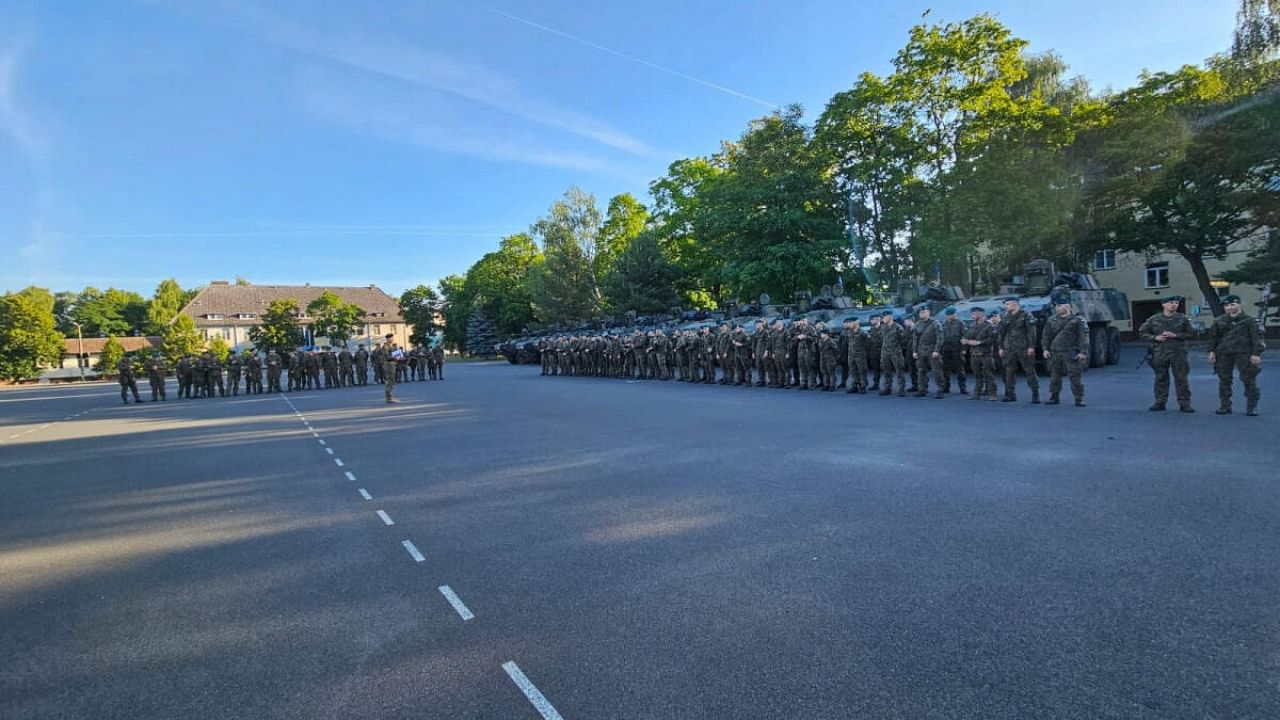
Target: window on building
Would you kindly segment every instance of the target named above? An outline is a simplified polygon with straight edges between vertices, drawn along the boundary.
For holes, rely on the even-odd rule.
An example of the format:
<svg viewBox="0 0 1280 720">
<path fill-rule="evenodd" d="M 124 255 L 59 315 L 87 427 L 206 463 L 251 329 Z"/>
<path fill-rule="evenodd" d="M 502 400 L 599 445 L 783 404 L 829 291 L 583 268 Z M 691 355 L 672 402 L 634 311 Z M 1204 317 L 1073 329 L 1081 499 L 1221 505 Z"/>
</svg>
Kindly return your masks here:
<svg viewBox="0 0 1280 720">
<path fill-rule="evenodd" d="M 256 315 L 255 313 L 240 313 L 237 317 L 242 320 L 246 320 L 255 319 Z"/>
<path fill-rule="evenodd" d="M 1146 269 L 1145 287 L 1148 289 L 1165 288 L 1169 287 L 1169 270 L 1167 262 L 1149 264 Z"/>
<path fill-rule="evenodd" d="M 374 324 L 373 327 L 372 334 L 376 337 L 380 337 L 382 333 L 381 326 Z"/>
<path fill-rule="evenodd" d="M 1116 258 L 1116 251 L 1113 249 L 1103 249 L 1095 252 L 1093 267 L 1094 270 L 1109 270 L 1115 268 Z"/>
<path fill-rule="evenodd" d="M 219 320 L 224 319 L 224 314 L 220 313 L 210 313 L 205 315 L 205 319 L 215 320 Z"/>
</svg>

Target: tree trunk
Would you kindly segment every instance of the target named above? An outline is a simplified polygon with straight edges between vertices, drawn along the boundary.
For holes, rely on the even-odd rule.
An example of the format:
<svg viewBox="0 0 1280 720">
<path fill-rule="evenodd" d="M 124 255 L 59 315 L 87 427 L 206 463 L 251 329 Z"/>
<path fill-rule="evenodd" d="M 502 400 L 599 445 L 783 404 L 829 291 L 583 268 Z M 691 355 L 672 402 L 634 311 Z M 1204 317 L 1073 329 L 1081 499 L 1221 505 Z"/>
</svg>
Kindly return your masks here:
<svg viewBox="0 0 1280 720">
<path fill-rule="evenodd" d="M 1181 256 L 1188 261 L 1199 287 L 1209 304 L 1213 317 L 1218 317 L 1224 313 L 1223 306 L 1215 288 L 1213 287 L 1202 256 L 1198 253 L 1179 252 Z"/>
</svg>

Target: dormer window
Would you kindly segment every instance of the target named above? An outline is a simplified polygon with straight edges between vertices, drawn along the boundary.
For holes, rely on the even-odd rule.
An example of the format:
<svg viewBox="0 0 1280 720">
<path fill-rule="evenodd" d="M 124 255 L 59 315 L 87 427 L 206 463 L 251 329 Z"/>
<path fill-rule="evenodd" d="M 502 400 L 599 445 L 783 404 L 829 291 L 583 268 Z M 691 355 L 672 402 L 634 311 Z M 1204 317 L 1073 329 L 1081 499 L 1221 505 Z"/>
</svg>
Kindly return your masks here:
<svg viewBox="0 0 1280 720">
<path fill-rule="evenodd" d="M 220 313 L 207 313 L 204 317 L 209 320 L 220 320 L 224 319 L 224 314 Z"/>
<path fill-rule="evenodd" d="M 250 320 L 256 318 L 256 313 L 241 313 L 237 315 L 237 319 L 244 320 Z"/>
</svg>

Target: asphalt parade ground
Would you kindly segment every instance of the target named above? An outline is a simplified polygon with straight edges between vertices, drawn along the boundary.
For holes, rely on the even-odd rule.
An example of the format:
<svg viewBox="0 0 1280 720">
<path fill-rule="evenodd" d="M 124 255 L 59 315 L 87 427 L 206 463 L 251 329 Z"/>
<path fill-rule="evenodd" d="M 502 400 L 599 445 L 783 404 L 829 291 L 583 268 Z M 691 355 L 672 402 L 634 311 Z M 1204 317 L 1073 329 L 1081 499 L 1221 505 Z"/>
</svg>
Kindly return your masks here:
<svg viewBox="0 0 1280 720">
<path fill-rule="evenodd" d="M 398 405 L 383 404 L 381 386 L 179 402 L 122 405 L 114 384 L 0 391 L 0 718 L 540 718 L 1280 718 L 1280 390 L 1263 371 L 1261 417 L 1215 416 L 1216 380 L 1198 363 L 1192 381 L 1197 414 L 1150 413 L 1150 371 L 1133 369 L 1135 359 L 1085 375 L 1088 407 L 1030 405 L 976 402 L 955 394 L 943 400 L 541 376 L 536 365 L 448 364 L 445 381 L 401 384 Z"/>
</svg>

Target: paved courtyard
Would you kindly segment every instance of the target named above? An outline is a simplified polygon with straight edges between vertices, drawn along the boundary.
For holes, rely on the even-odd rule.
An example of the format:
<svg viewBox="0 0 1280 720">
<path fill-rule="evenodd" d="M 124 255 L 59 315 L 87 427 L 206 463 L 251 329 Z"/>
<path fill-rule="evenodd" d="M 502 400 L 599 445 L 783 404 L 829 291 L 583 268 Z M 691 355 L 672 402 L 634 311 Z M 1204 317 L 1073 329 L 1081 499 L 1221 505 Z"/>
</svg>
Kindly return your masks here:
<svg viewBox="0 0 1280 720">
<path fill-rule="evenodd" d="M 8 718 L 1137 718 L 1280 718 L 1280 390 L 1264 370 L 1262 417 L 1215 417 L 1216 381 L 1200 363 L 1193 374 L 1196 414 L 1150 413 L 1150 376 L 1134 359 L 1086 374 L 1088 408 L 816 393 L 538 375 L 538 368 L 497 363 L 449 364 L 446 381 L 400 385 L 400 405 L 385 405 L 380 386 L 189 401 L 122 406 L 116 385 L 5 389 L 0 397 L 0 716 Z"/>
</svg>

